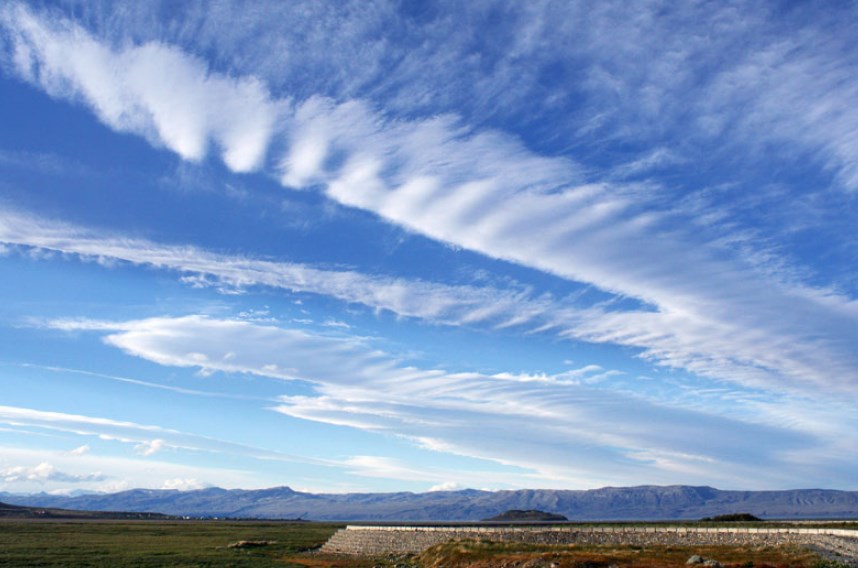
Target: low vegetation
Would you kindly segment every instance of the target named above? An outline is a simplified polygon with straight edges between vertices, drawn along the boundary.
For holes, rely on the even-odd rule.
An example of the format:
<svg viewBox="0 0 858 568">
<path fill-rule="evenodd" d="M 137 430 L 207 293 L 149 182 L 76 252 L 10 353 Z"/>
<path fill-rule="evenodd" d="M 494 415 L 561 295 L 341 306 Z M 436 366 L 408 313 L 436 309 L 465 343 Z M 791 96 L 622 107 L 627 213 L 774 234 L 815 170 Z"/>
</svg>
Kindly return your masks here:
<svg viewBox="0 0 858 568">
<path fill-rule="evenodd" d="M 719 546 L 670 547 L 666 546 L 641 547 L 637 546 L 592 546 L 580 545 L 542 546 L 514 543 L 499 543 L 484 541 L 463 541 L 434 546 L 419 556 L 419 566 L 424 568 L 651 568 L 684 567 L 692 556 L 712 559 L 725 568 L 820 568 L 831 565 L 812 552 L 799 547 L 785 546 L 781 547 Z"/>
<path fill-rule="evenodd" d="M 366 558 L 319 554 L 317 550 L 342 524 L 238 521 L 6 520 L 0 521 L 0 565 L 5 568 L 56 567 L 72 568 L 95 567 L 128 567 L 133 568 L 190 567 L 380 568 L 683 568 L 692 555 L 717 560 L 725 568 L 836 568 L 837 564 L 824 561 L 814 553 L 798 547 L 718 547 L 712 546 L 678 547 L 592 546 L 547 546 L 479 541 L 452 542 L 434 547 L 419 555 Z"/>
<path fill-rule="evenodd" d="M 159 568 L 164 567 L 299 567 L 305 564 L 283 562 L 285 557 L 293 556 L 318 547 L 343 525 L 317 523 L 186 521 L 59 521 L 0 521 L 0 567 L 62 567 L 66 568 L 107 567 Z M 255 543 L 265 542 L 266 546 L 228 546 L 241 541 Z"/>
</svg>

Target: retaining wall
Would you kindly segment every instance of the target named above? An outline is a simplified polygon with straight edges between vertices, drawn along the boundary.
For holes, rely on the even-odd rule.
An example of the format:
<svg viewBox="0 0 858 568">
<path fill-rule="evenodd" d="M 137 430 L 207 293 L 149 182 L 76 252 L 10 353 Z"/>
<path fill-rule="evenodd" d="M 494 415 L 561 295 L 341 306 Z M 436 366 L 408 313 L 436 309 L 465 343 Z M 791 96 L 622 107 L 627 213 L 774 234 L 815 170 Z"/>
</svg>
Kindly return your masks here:
<svg viewBox="0 0 858 568">
<path fill-rule="evenodd" d="M 373 555 L 418 553 L 434 545 L 454 540 L 466 539 L 539 544 L 574 544 L 677 545 L 738 545 L 819 544 L 836 541 L 851 547 L 858 542 L 858 531 L 842 529 L 702 527 L 641 526 L 627 527 L 550 527 L 416 526 L 370 526 L 350 525 L 336 533 L 322 548 L 322 552 L 362 555 Z"/>
</svg>

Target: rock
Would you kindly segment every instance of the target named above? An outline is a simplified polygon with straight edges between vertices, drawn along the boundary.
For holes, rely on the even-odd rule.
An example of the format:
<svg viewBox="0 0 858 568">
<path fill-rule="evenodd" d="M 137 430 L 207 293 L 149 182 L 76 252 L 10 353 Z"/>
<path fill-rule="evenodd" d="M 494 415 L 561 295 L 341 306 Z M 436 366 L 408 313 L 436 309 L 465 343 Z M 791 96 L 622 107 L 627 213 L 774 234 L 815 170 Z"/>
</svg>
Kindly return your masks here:
<svg viewBox="0 0 858 568">
<path fill-rule="evenodd" d="M 722 568 L 722 564 L 718 561 L 713 559 L 708 559 L 703 562 L 704 566 L 706 566 L 712 568 Z"/>
<path fill-rule="evenodd" d="M 704 558 L 698 555 L 692 555 L 686 562 L 687 565 L 693 565 L 700 564 L 704 563 Z"/>
<path fill-rule="evenodd" d="M 272 544 L 276 544 L 276 541 L 254 541 L 242 540 L 228 545 L 228 548 L 236 548 L 240 549 L 247 548 L 251 548 L 267 546 Z"/>
</svg>

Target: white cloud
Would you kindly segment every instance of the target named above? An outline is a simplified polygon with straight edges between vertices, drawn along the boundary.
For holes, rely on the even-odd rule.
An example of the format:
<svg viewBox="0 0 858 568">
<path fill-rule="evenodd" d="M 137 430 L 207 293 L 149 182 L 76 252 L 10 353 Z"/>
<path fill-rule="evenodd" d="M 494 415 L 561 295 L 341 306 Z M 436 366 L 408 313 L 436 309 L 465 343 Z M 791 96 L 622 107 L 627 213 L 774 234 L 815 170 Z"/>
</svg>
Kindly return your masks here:
<svg viewBox="0 0 858 568">
<path fill-rule="evenodd" d="M 446 468 L 412 464 L 397 458 L 371 455 L 357 455 L 343 461 L 343 466 L 349 474 L 364 477 L 400 480 L 420 481 L 434 484 L 427 491 L 445 490 L 450 491 L 464 488 L 460 484 L 447 481 L 451 476 L 458 476 L 469 488 L 488 483 L 497 486 L 505 485 L 511 482 L 519 486 L 528 483 L 528 476 L 515 472 L 479 471 L 480 470 L 462 471 L 454 471 Z"/>
<path fill-rule="evenodd" d="M 0 481 L 7 483 L 36 483 L 43 484 L 49 482 L 74 483 L 86 483 L 103 481 L 108 478 L 100 473 L 82 474 L 84 475 L 72 474 L 57 470 L 53 465 L 47 462 L 42 462 L 35 466 L 20 466 L 10 467 L 0 470 Z"/>
<path fill-rule="evenodd" d="M 266 481 L 257 474 L 221 466 L 217 468 L 160 461 L 156 458 L 135 458 L 111 456 L 105 453 L 71 456 L 67 453 L 41 449 L 0 446 L 0 490 L 20 492 L 33 492 L 44 491 L 54 493 L 77 491 L 111 492 L 137 488 L 162 488 L 171 484 L 178 487 L 183 479 L 188 488 L 192 487 L 194 479 L 204 486 L 215 484 L 222 487 L 264 487 Z"/>
<path fill-rule="evenodd" d="M 352 474 L 371 477 L 379 477 L 389 479 L 402 479 L 431 480 L 437 479 L 429 472 L 424 470 L 411 467 L 400 460 L 393 458 L 377 456 L 367 456 L 354 456 L 345 460 L 346 467 L 349 467 Z"/>
<path fill-rule="evenodd" d="M 586 377 L 603 375 L 606 370 L 588 366 L 559 376 L 463 373 L 410 367 L 373 347 L 365 338 L 330 337 L 239 320 L 219 320 L 198 316 L 118 322 L 104 327 L 106 342 L 131 354 L 166 366 L 204 367 L 210 371 L 247 373 L 284 380 L 305 380 L 316 385 L 313 396 L 283 396 L 275 410 L 294 417 L 405 437 L 427 448 L 486 459 L 532 471 L 531 483 L 586 487 L 599 483 L 720 483 L 727 486 L 745 486 L 764 472 L 767 486 L 801 484 L 811 465 L 796 466 L 789 456 L 813 447 L 820 448 L 819 468 L 829 459 L 841 460 L 839 445 L 826 442 L 822 431 L 782 420 L 761 406 L 735 397 L 727 404 L 728 391 L 707 399 L 701 392 L 697 406 L 638 396 L 610 387 L 610 383 L 586 384 Z M 355 458 L 345 465 L 362 466 L 365 473 L 393 475 L 396 464 Z M 436 483 L 450 479 L 449 471 L 430 475 Z M 844 429 L 853 421 L 845 413 L 840 419 Z M 803 406 L 796 401 L 792 412 L 799 414 Z"/>
<path fill-rule="evenodd" d="M 251 72 L 235 77 L 209 70 L 202 60 L 175 46 L 153 41 L 116 48 L 72 23 L 11 3 L 0 13 L 10 38 L 12 63 L 18 74 L 55 96 L 84 100 L 109 127 L 140 134 L 190 160 L 200 160 L 210 143 L 221 144 L 225 163 L 238 172 L 258 168 L 276 128 L 289 138 L 278 172 L 286 186 L 319 186 L 332 200 L 369 211 L 421 234 L 493 257 L 522 264 L 647 304 L 633 311 L 594 306 L 584 310 L 539 300 L 488 290 L 489 301 L 476 288 L 453 288 L 313 270 L 309 267 L 216 257 L 192 249 L 152 248 L 148 242 L 97 242 L 92 234 L 67 245 L 57 240 L 62 231 L 35 227 L 42 241 L 21 239 L 37 250 L 70 248 L 104 261 L 131 256 L 132 261 L 189 272 L 191 278 L 207 275 L 236 287 L 259 284 L 314 291 L 434 321 L 536 323 L 565 337 L 632 346 L 653 362 L 744 385 L 812 391 L 822 388 L 853 394 L 858 359 L 851 341 L 858 313 L 858 302 L 842 293 L 793 281 L 787 271 L 768 272 L 719 245 L 734 234 L 700 235 L 683 213 L 649 197 L 654 184 L 590 183 L 571 159 L 542 156 L 505 132 L 473 129 L 459 117 L 432 111 L 433 118 L 396 119 L 370 102 L 314 95 L 290 105 L 277 103 Z M 615 108 L 584 106 L 607 119 L 588 117 L 596 131 L 601 123 L 631 124 L 626 133 L 652 124 L 695 93 L 694 56 L 703 53 L 716 72 L 701 84 L 709 90 L 696 110 L 703 136 L 720 136 L 736 118 L 719 114 L 722 105 L 751 109 L 739 122 L 755 141 L 786 140 L 820 152 L 848 188 L 854 182 L 854 82 L 850 56 L 841 40 L 773 42 L 771 34 L 761 36 L 762 48 L 731 63 L 695 33 L 700 8 L 680 9 L 655 19 L 653 6 L 641 8 L 641 19 L 619 17 L 626 7 L 612 5 L 592 13 L 573 7 L 570 19 L 536 7 L 515 15 L 527 24 L 515 37 L 513 53 L 525 54 L 545 49 L 544 33 L 573 37 L 563 48 L 591 59 L 581 87 L 594 101 L 616 90 Z M 761 26 L 767 31 L 765 8 L 740 15 L 728 8 L 716 13 L 730 55 Z M 644 171 L 676 157 L 667 148 L 621 166 L 612 180 Z M 548 24 L 553 20 L 583 29 L 580 35 Z M 515 77 L 514 68 L 501 64 L 498 79 Z M 811 26 L 803 34 L 817 39 L 821 30 Z M 169 78 L 175 87 L 167 94 L 163 78 Z M 620 24 L 623 34 L 606 33 Z"/>
<path fill-rule="evenodd" d="M 327 270 L 296 263 L 266 261 L 216 254 L 190 246 L 168 246 L 89 230 L 0 208 L 0 243 L 112 262 L 122 261 L 203 276 L 209 284 L 241 287 L 258 285 L 319 294 L 441 324 L 515 327 L 524 331 L 540 331 L 571 339 L 638 347 L 650 361 L 688 370 L 706 376 L 750 385 L 816 392 L 819 385 L 847 391 L 855 387 L 848 378 L 858 372 L 858 362 L 845 333 L 858 317 L 858 303 L 831 292 L 784 284 L 740 269 L 734 264 L 707 260 L 704 253 L 673 243 L 693 258 L 688 267 L 673 267 L 663 258 L 648 268 L 644 265 L 652 252 L 638 254 L 637 265 L 606 272 L 620 277 L 624 271 L 639 272 L 639 282 L 630 277 L 627 288 L 660 303 L 661 309 L 618 309 L 608 305 L 582 305 L 574 299 L 535 296 L 526 291 L 460 286 L 366 275 L 359 272 Z M 600 249 L 607 251 L 634 245 L 635 251 L 646 239 L 646 234 L 634 232 L 628 236 Z M 117 324 L 87 321 L 67 321 L 70 329 L 113 327 Z M 619 251 L 612 263 L 621 264 L 627 256 Z M 596 254 L 590 268 L 600 268 Z M 639 291 L 648 280 L 652 288 Z M 674 246 L 668 240 L 659 246 Z M 512 243 L 508 249 L 525 246 Z"/>
<path fill-rule="evenodd" d="M 847 392 L 855 388 L 850 378 L 858 369 L 858 357 L 843 336 L 858 320 L 858 301 L 835 291 L 804 285 L 788 270 L 772 270 L 749 261 L 749 255 L 726 252 L 719 239 L 688 225 L 685 212 L 660 205 L 649 196 L 647 186 L 581 183 L 574 164 L 562 158 L 544 158 L 524 148 L 517 140 L 500 132 L 471 131 L 447 116 L 425 121 L 386 121 L 358 102 L 322 105 L 312 100 L 314 110 L 301 120 L 324 122 L 328 127 L 330 152 L 343 157 L 341 167 L 314 173 L 322 181 L 326 195 L 342 204 L 370 211 L 390 221 L 431 238 L 579 282 L 588 283 L 619 297 L 635 298 L 647 306 L 642 310 L 593 309 L 573 311 L 565 322 L 545 321 L 547 328 L 560 324 L 568 337 L 638 347 L 650 361 L 748 385 L 815 389 L 822 385 Z M 506 312 L 501 304 L 480 306 L 471 313 L 479 319 Z"/>
<path fill-rule="evenodd" d="M 13 52 L 12 59 L 19 75 L 55 97 L 84 101 L 104 123 L 117 130 L 141 135 L 158 145 L 163 144 L 186 160 L 199 161 L 204 158 L 211 142 L 219 146 L 224 162 L 235 172 L 253 171 L 262 164 L 278 112 L 265 87 L 252 77 L 238 79 L 210 71 L 205 62 L 174 47 L 155 42 L 115 49 L 102 44 L 81 28 L 65 20 L 48 21 L 37 16 L 21 4 L 8 4 L 0 13 L 0 23 L 10 32 Z"/>
<path fill-rule="evenodd" d="M 0 242 L 27 248 L 24 252 L 60 253 L 109 265 L 118 261 L 182 272 L 193 278 L 197 285 L 216 285 L 232 287 L 268 286 L 289 291 L 315 293 L 330 296 L 349 303 L 359 303 L 378 310 L 388 310 L 402 316 L 417 317 L 443 323 L 482 322 L 517 320 L 521 325 L 539 319 L 540 315 L 559 307 L 549 301 L 529 301 L 524 292 L 448 285 L 363 274 L 359 272 L 319 269 L 306 264 L 266 261 L 240 256 L 219 255 L 191 246 L 172 246 L 84 229 L 58 221 L 35 217 L 0 207 Z M 81 322 L 70 322 L 73 327 L 79 328 Z"/>
<path fill-rule="evenodd" d="M 464 488 L 458 482 L 452 481 L 448 481 L 443 483 L 435 485 L 429 488 L 428 492 L 445 491 L 456 491 Z"/>
<path fill-rule="evenodd" d="M 27 428 L 34 428 L 86 436 L 94 436 L 102 440 L 118 442 L 132 445 L 137 453 L 145 457 L 150 456 L 167 447 L 181 451 L 198 451 L 239 456 L 263 460 L 306 463 L 327 466 L 334 465 L 329 461 L 299 457 L 285 453 L 241 444 L 152 425 L 147 425 L 105 418 L 11 406 L 0 406 L 0 424 L 6 424 L 14 429 Z M 82 453 L 73 457 L 82 457 Z"/>
<path fill-rule="evenodd" d="M 207 485 L 194 478 L 174 478 L 172 479 L 168 479 L 162 484 L 161 489 L 185 491 L 202 489 L 208 486 Z"/>
<path fill-rule="evenodd" d="M 131 436 L 141 432 L 155 432 L 168 431 L 155 426 L 141 425 L 130 422 L 103 418 L 57 412 L 43 411 L 27 408 L 7 406 L 0 406 L 0 419 L 3 423 L 15 426 L 33 426 L 85 434 L 98 434 L 102 433 L 112 436 L 118 440 L 126 440 L 125 435 Z"/>
<path fill-rule="evenodd" d="M 139 454 L 146 457 L 153 455 L 166 447 L 166 442 L 161 439 L 155 439 L 146 441 L 135 446 L 135 451 Z"/>
<path fill-rule="evenodd" d="M 599 2 L 530 3 L 499 6 L 480 2 L 458 3 L 415 19 L 386 3 L 356 6 L 352 3 L 258 2 L 252 7 L 226 2 L 200 8 L 187 6 L 173 14 L 168 25 L 158 24 L 157 8 L 144 4 L 133 7 L 77 6 L 72 17 L 80 17 L 104 43 L 122 44 L 130 36 L 145 44 L 171 42 L 193 53 L 204 52 L 236 73 L 263 78 L 273 89 L 306 100 L 323 95 L 342 101 L 360 97 L 394 117 L 460 112 L 476 123 L 508 121 L 538 131 L 531 143 L 539 146 L 548 121 L 547 137 L 562 145 L 614 141 L 645 148 L 629 164 L 646 165 L 649 149 L 701 147 L 705 153 L 729 146 L 739 153 L 781 144 L 781 156 L 810 158 L 828 164 L 846 187 L 852 187 L 855 163 L 853 99 L 856 81 L 850 72 L 855 60 L 850 23 L 855 7 L 803 5 L 784 11 L 766 3 L 748 4 L 647 2 L 635 4 L 606 0 Z M 332 138 L 321 122 L 293 134 L 286 185 L 309 185 Z M 386 29 L 403 29 L 401 36 L 379 33 Z M 475 39 L 473 29 L 484 31 Z"/>
<path fill-rule="evenodd" d="M 708 91 L 702 99 L 699 121 L 712 135 L 721 138 L 726 132 L 762 151 L 774 142 L 797 146 L 834 172 L 841 186 L 850 190 L 858 190 L 858 146 L 854 134 L 858 125 L 858 112 L 850 102 L 858 95 L 858 80 L 852 72 L 856 59 L 850 37 L 833 32 L 834 25 L 824 22 L 810 22 L 788 37 L 765 37 L 758 49 L 750 50 L 733 65 L 716 74 Z M 795 149 L 788 147 L 781 152 L 789 153 Z"/>
<path fill-rule="evenodd" d="M 88 445 L 82 445 L 74 449 L 69 452 L 70 455 L 76 455 L 78 456 L 87 454 L 91 451 L 91 447 Z"/>
<path fill-rule="evenodd" d="M 393 120 L 374 110 L 371 103 L 314 96 L 283 110 L 290 143 L 279 172 L 287 186 L 319 185 L 331 199 L 366 210 L 419 233 L 496 258 L 512 261 L 647 303 L 652 310 L 627 312 L 597 310 L 573 314 L 564 331 L 570 337 L 637 347 L 653 362 L 745 384 L 814 389 L 821 386 L 850 391 L 858 360 L 843 332 L 854 328 L 858 307 L 853 299 L 763 272 L 691 230 L 676 229 L 683 214 L 647 200 L 648 186 L 585 183 L 577 165 L 563 157 L 547 158 L 527 149 L 517 138 L 498 131 L 472 129 L 449 113 L 427 119 Z M 250 75 L 238 79 L 210 71 L 203 61 L 175 47 L 153 41 L 116 50 L 73 23 L 36 14 L 21 4 L 9 4 L 2 12 L 2 22 L 9 32 L 14 65 L 20 75 L 56 96 L 81 98 L 112 128 L 141 134 L 174 150 L 185 159 L 200 160 L 211 141 L 222 145 L 225 163 L 238 172 L 259 166 L 276 124 L 277 108 L 264 86 Z M 720 109 L 724 101 L 749 100 L 754 111 L 746 119 L 757 131 L 823 148 L 847 185 L 852 184 L 855 149 L 849 134 L 857 116 L 841 103 L 852 100 L 856 87 L 841 56 L 828 66 L 819 63 L 843 47 L 834 43 L 807 48 L 777 43 L 715 76 L 709 105 Z M 586 87 L 598 95 L 609 87 L 647 94 L 635 107 L 645 117 L 659 116 L 688 76 L 691 56 L 705 44 L 696 40 L 670 57 L 641 31 L 653 27 L 669 46 L 681 46 L 685 36 L 671 37 L 663 26 L 688 23 L 694 11 L 680 10 L 662 20 L 648 20 L 643 28 L 623 26 L 629 33 L 619 45 L 608 45 L 599 34 L 587 35 L 577 48 L 597 60 Z M 355 292 L 360 276 L 343 272 L 338 284 L 317 287 L 325 293 L 430 318 L 446 306 L 430 302 L 414 308 L 396 299 L 396 281 L 372 288 L 362 299 Z M 219 266 L 216 277 L 237 287 L 255 282 L 285 286 L 322 273 L 283 264 L 275 275 L 251 274 L 266 267 L 262 262 Z M 546 14 L 537 10 L 516 15 L 531 23 L 515 48 L 527 52 L 541 45 L 532 30 L 545 30 Z M 482 305 L 456 320 L 462 323 L 508 313 L 502 304 Z M 619 168 L 634 172 L 673 158 L 666 149 Z M 593 30 L 618 24 L 616 6 L 592 16 Z M 644 50 L 658 55 L 637 74 L 628 65 Z M 720 14 L 728 32 L 743 23 L 731 11 Z M 140 259 L 136 261 L 175 266 L 177 259 Z M 97 244 L 100 259 L 122 257 Z M 787 66 L 777 64 L 797 49 L 800 56 Z M 765 13 L 753 12 L 752 26 L 764 21 Z M 615 65 L 623 71 L 617 88 L 617 74 L 605 71 Z M 809 95 L 794 85 L 817 85 Z M 180 270 L 208 273 L 185 264 Z M 526 315 L 511 313 L 513 323 Z M 643 48 L 629 51 L 639 39 Z"/>
</svg>

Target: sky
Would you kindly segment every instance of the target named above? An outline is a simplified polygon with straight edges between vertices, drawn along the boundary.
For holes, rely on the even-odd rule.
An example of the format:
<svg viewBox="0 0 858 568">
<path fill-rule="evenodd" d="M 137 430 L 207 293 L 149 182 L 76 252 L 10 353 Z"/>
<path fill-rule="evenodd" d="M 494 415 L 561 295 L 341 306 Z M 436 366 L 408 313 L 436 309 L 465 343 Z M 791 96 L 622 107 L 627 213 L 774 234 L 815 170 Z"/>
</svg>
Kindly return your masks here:
<svg viewBox="0 0 858 568">
<path fill-rule="evenodd" d="M 855 2 L 558 1 L 508 2 L 301 1 L 211 2 L 36 1 L 0 3 L 0 491 L 19 493 L 288 486 L 313 492 L 487 490 L 686 484 L 732 489 L 830 488 L 858 491 L 858 50 L 854 40 Z"/>
</svg>

